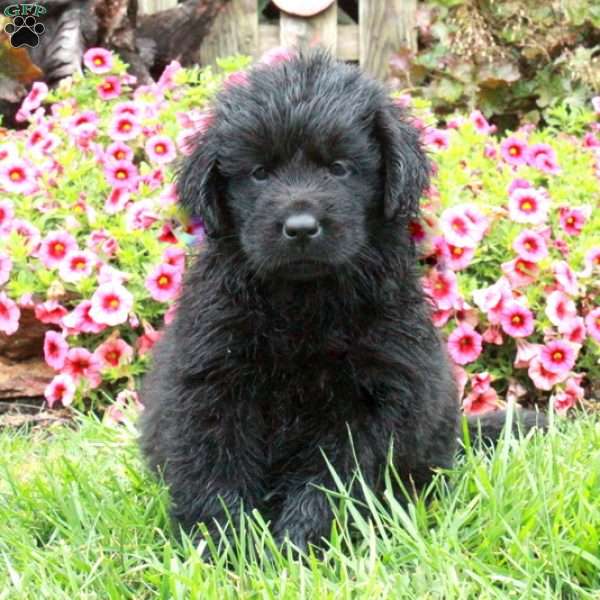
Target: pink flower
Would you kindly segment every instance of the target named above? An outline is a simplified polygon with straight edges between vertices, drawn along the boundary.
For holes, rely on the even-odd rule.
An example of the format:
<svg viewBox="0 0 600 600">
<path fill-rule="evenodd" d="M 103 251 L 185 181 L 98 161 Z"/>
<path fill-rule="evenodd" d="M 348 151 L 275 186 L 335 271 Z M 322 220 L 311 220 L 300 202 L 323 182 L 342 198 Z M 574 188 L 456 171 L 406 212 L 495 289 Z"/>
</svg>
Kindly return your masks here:
<svg viewBox="0 0 600 600">
<path fill-rule="evenodd" d="M 7 255 L 0 253 L 0 286 L 4 284 L 8 281 L 12 267 L 12 262 L 11 258 Z"/>
<path fill-rule="evenodd" d="M 130 199 L 130 194 L 125 187 L 114 187 L 111 191 L 104 204 L 105 212 L 109 214 L 115 214 L 125 208 Z"/>
<path fill-rule="evenodd" d="M 32 253 L 37 251 L 40 243 L 40 233 L 39 229 L 27 221 L 20 219 L 15 219 L 12 223 L 12 230 L 26 240 L 27 248 Z"/>
<path fill-rule="evenodd" d="M 15 302 L 11 299 L 2 291 L 0 294 L 0 332 L 4 332 L 5 334 L 10 336 L 16 332 L 19 326 L 20 310 Z"/>
<path fill-rule="evenodd" d="M 584 136 L 583 141 L 583 146 L 587 148 L 600 148 L 600 139 L 591 132 L 587 132 Z"/>
<path fill-rule="evenodd" d="M 279 46 L 281 47 L 276 47 L 269 50 L 262 55 L 258 61 L 259 63 L 271 66 L 284 62 L 291 60 L 297 56 L 296 51 L 290 48 L 283 47 Z"/>
<path fill-rule="evenodd" d="M 474 110 L 470 115 L 469 119 L 473 124 L 476 130 L 480 133 L 484 135 L 488 135 L 491 131 L 492 127 L 491 126 L 483 114 L 478 110 Z"/>
<path fill-rule="evenodd" d="M 110 100 L 119 97 L 121 93 L 121 82 L 117 76 L 108 76 L 97 86 L 97 90 L 99 97 L 103 100 Z"/>
<path fill-rule="evenodd" d="M 173 303 L 173 305 L 172 303 L 164 314 L 164 321 L 165 325 L 169 325 L 174 319 L 177 311 L 177 305 Z"/>
<path fill-rule="evenodd" d="M 105 167 L 105 175 L 109 184 L 116 188 L 120 188 L 132 191 L 135 191 L 138 185 L 139 180 L 139 176 L 137 168 L 134 164 L 128 161 L 116 161 L 109 164 Z"/>
<path fill-rule="evenodd" d="M 91 48 L 85 52 L 83 59 L 85 66 L 94 73 L 100 74 L 110 72 L 113 67 L 113 59 L 112 55 L 109 51 L 102 48 Z"/>
<path fill-rule="evenodd" d="M 489 287 L 473 291 L 473 299 L 475 303 L 481 310 L 487 314 L 488 319 L 491 324 L 498 324 L 500 321 L 500 317 L 506 302 L 512 298 L 512 292 L 508 281 L 501 277 L 496 283 Z"/>
<path fill-rule="evenodd" d="M 111 257 L 118 251 L 119 247 L 117 240 L 113 237 L 109 235 L 107 231 L 103 229 L 98 229 L 91 232 L 87 242 L 87 247 L 91 249 L 96 253 L 103 254 L 107 257 Z"/>
<path fill-rule="evenodd" d="M 67 374 L 60 374 L 55 376 L 45 389 L 44 394 L 49 407 L 52 408 L 57 403 L 64 407 L 71 405 L 75 394 L 76 388 L 73 379 Z"/>
<path fill-rule="evenodd" d="M 559 210 L 559 218 L 561 226 L 568 235 L 575 236 L 580 234 L 586 222 L 590 215 L 589 207 L 576 207 L 572 208 L 568 207 L 561 207 Z"/>
<path fill-rule="evenodd" d="M 548 199 L 539 191 L 532 188 L 523 189 L 519 188 L 510 193 L 508 205 L 509 211 L 509 217 L 514 221 L 518 223 L 542 224 L 546 221 L 549 204 Z"/>
<path fill-rule="evenodd" d="M 449 244 L 442 238 L 441 239 L 444 245 L 445 252 L 444 253 L 444 260 L 448 267 L 454 271 L 460 271 L 467 268 L 470 264 L 475 254 L 475 248 L 470 248 L 466 246 L 463 248 Z"/>
<path fill-rule="evenodd" d="M 574 301 L 568 297 L 565 293 L 560 290 L 555 290 L 548 295 L 546 302 L 546 307 L 545 312 L 550 321 L 556 326 L 560 326 L 571 321 L 576 317 L 577 313 L 576 307 Z"/>
<path fill-rule="evenodd" d="M 482 333 L 482 339 L 487 343 L 498 345 L 503 345 L 504 341 L 502 334 L 498 325 L 491 325 Z"/>
<path fill-rule="evenodd" d="M 482 238 L 485 229 L 477 219 L 476 215 L 481 213 L 476 212 L 468 205 L 459 205 L 446 209 L 442 214 L 440 220 L 440 227 L 447 242 L 453 246 L 474 248 Z"/>
<path fill-rule="evenodd" d="M 57 136 L 49 133 L 49 128 L 45 126 L 41 126 L 32 130 L 26 143 L 26 150 L 34 150 L 43 154 L 50 155 L 52 151 L 56 149 L 61 144 L 61 139 Z"/>
<path fill-rule="evenodd" d="M 150 293 L 151 297 L 156 300 L 162 302 L 167 302 L 176 298 L 180 288 L 181 282 L 181 271 L 175 267 L 167 264 L 160 264 L 148 275 L 145 284 Z"/>
<path fill-rule="evenodd" d="M 5 234 L 9 232 L 11 228 L 14 215 L 14 210 L 12 202 L 9 200 L 0 200 L 0 235 Z"/>
<path fill-rule="evenodd" d="M 505 305 L 504 309 L 501 314 L 500 321 L 501 326 L 505 333 L 515 338 L 527 337 L 533 333 L 534 329 L 534 319 L 533 315 L 529 309 L 520 305 L 515 301 L 511 301 Z"/>
<path fill-rule="evenodd" d="M 523 339 L 516 338 L 517 352 L 514 363 L 515 368 L 524 368 L 528 367 L 533 359 L 539 356 L 541 345 L 528 342 Z"/>
<path fill-rule="evenodd" d="M 127 115 L 131 117 L 135 120 L 139 119 L 143 116 L 143 112 L 142 108 L 139 104 L 134 101 L 126 101 L 118 104 L 114 106 L 113 111 L 113 116 L 118 117 L 118 116 Z"/>
<path fill-rule="evenodd" d="M 536 143 L 538 144 L 532 144 L 527 150 L 526 156 L 527 164 L 542 171 L 553 174 L 560 172 L 555 151 L 549 144 Z"/>
<path fill-rule="evenodd" d="M 449 135 L 448 131 L 443 130 L 434 128 L 428 128 L 425 132 L 423 140 L 424 140 L 424 143 L 433 149 L 438 150 L 446 150 L 449 146 Z"/>
<path fill-rule="evenodd" d="M 564 390 L 553 395 L 550 399 L 551 404 L 558 414 L 564 415 L 568 409 L 576 405 L 580 401 L 584 399 L 584 389 L 580 386 L 581 376 L 570 377 L 566 382 Z"/>
<path fill-rule="evenodd" d="M 495 146 L 491 144 L 486 144 L 484 148 L 484 153 L 483 153 L 486 158 L 492 159 L 496 159 L 497 157 L 497 150 Z"/>
<path fill-rule="evenodd" d="M 132 202 L 127 208 L 126 225 L 131 229 L 147 229 L 152 226 L 155 222 L 159 220 L 159 216 L 154 210 L 153 202 L 148 199 Z"/>
<path fill-rule="evenodd" d="M 557 283 L 560 289 L 561 289 L 568 294 L 573 295 L 577 295 L 579 291 L 579 288 L 576 277 L 566 261 L 559 261 L 554 263 L 553 268 L 553 272 Z"/>
<path fill-rule="evenodd" d="M 129 312 L 133 306 L 133 296 L 128 290 L 118 283 L 106 283 L 99 286 L 93 295 L 91 301 L 92 306 L 89 312 L 90 316 L 95 322 L 111 326 L 118 325 L 126 321 Z"/>
<path fill-rule="evenodd" d="M 521 258 L 527 261 L 536 263 L 539 262 L 548 255 L 548 251 L 545 240 L 540 234 L 530 230 L 523 230 L 513 242 L 513 248 Z"/>
<path fill-rule="evenodd" d="M 147 140 L 145 147 L 146 152 L 149 158 L 154 162 L 161 164 L 166 164 L 173 161 L 176 157 L 176 150 L 175 145 L 169 137 L 162 135 L 155 135 Z"/>
<path fill-rule="evenodd" d="M 122 141 L 131 140 L 137 137 L 142 131 L 141 126 L 137 120 L 126 113 L 124 113 L 115 117 L 114 121 L 110 125 L 108 133 L 112 139 Z"/>
<path fill-rule="evenodd" d="M 448 321 L 453 311 L 449 309 L 450 310 L 444 310 L 438 309 L 431 312 L 431 318 L 433 323 L 435 327 L 440 328 L 444 326 Z"/>
<path fill-rule="evenodd" d="M 86 349 L 81 347 L 75 347 L 68 350 L 65 360 L 62 372 L 71 376 L 76 381 L 80 379 L 86 379 L 89 384 L 92 388 L 98 387 L 101 381 L 99 360 L 90 352 Z"/>
<path fill-rule="evenodd" d="M 126 413 L 133 408 L 134 413 L 138 414 L 143 410 L 143 406 L 139 400 L 137 392 L 126 389 L 118 393 L 115 399 L 115 402 L 108 407 L 104 414 L 104 422 L 110 425 L 117 425 L 126 421 Z"/>
<path fill-rule="evenodd" d="M 596 247 L 589 250 L 586 254 L 584 258 L 584 262 L 585 266 L 584 270 L 583 275 L 588 277 L 592 274 L 594 270 L 600 268 L 600 247 Z M 1 216 L 0 221 L 1 223 Z"/>
<path fill-rule="evenodd" d="M 558 330 L 564 337 L 569 342 L 577 344 L 582 344 L 585 339 L 586 335 L 585 320 L 581 317 L 577 316 L 558 325 Z"/>
<path fill-rule="evenodd" d="M 514 178 L 508 186 L 507 193 L 510 196 L 516 189 L 529 189 L 533 187 L 531 183 L 525 179 L 519 178 Z"/>
<path fill-rule="evenodd" d="M 596 342 L 600 343 L 600 307 L 596 307 L 587 314 L 585 318 L 585 322 L 586 328 L 589 334 Z"/>
<path fill-rule="evenodd" d="M 122 364 L 130 362 L 133 355 L 133 348 L 123 340 L 120 337 L 115 339 L 109 339 L 98 346 L 95 351 L 94 354 L 97 358 L 103 367 L 116 367 Z"/>
<path fill-rule="evenodd" d="M 74 252 L 78 250 L 77 241 L 71 234 L 63 231 L 56 231 L 48 234 L 42 241 L 39 250 L 39 257 L 43 264 L 48 268 L 53 268 L 58 267 L 69 253 Z"/>
<path fill-rule="evenodd" d="M 142 356 L 151 350 L 151 349 L 161 336 L 162 331 L 157 331 L 149 324 L 144 322 L 144 334 L 138 338 L 136 346 L 137 346 L 138 354 Z"/>
<path fill-rule="evenodd" d="M 44 357 L 47 364 L 56 370 L 59 370 L 63 368 L 66 357 L 69 347 L 67 342 L 64 337 L 55 331 L 51 330 L 46 332 L 44 340 Z"/>
<path fill-rule="evenodd" d="M 96 323 L 89 314 L 92 305 L 90 300 L 84 300 L 70 313 L 64 316 L 61 321 L 62 325 L 76 333 L 98 333 L 106 328 L 106 324 Z"/>
<path fill-rule="evenodd" d="M 471 391 L 465 398 L 463 402 L 463 410 L 466 415 L 479 415 L 499 409 L 497 392 L 491 386 L 490 388 L 482 392 Z"/>
<path fill-rule="evenodd" d="M 59 325 L 62 319 L 67 314 L 68 310 L 55 300 L 48 300 L 43 303 L 35 305 L 34 309 L 35 317 L 41 322 L 45 324 L 54 324 Z"/>
<path fill-rule="evenodd" d="M 568 375 L 568 371 L 556 372 L 548 371 L 543 365 L 539 356 L 533 358 L 530 362 L 528 370 L 528 374 L 536 388 L 547 391 L 552 389 L 553 386 L 565 380 Z"/>
<path fill-rule="evenodd" d="M 473 376 L 471 380 L 471 391 L 463 401 L 463 409 L 466 415 L 479 415 L 494 410 L 498 409 L 498 397 L 496 391 L 491 386 L 491 377 L 486 371 Z"/>
<path fill-rule="evenodd" d="M 77 250 L 67 255 L 60 265 L 59 270 L 60 277 L 65 281 L 73 283 L 90 276 L 97 261 L 97 257 L 91 252 L 87 250 Z"/>
<path fill-rule="evenodd" d="M 104 155 L 110 159 L 115 162 L 124 161 L 131 162 L 133 161 L 134 153 L 131 147 L 126 144 L 127 143 L 117 141 L 109 145 L 106 149 Z"/>
<path fill-rule="evenodd" d="M 30 91 L 21 104 L 20 111 L 25 115 L 29 116 L 33 111 L 39 107 L 48 94 L 48 86 L 43 82 L 34 82 Z"/>
<path fill-rule="evenodd" d="M 503 159 L 510 165 L 517 166 L 525 165 L 527 156 L 527 144 L 523 141 L 513 136 L 509 136 L 502 141 L 500 145 L 500 152 Z"/>
<path fill-rule="evenodd" d="M 169 89 L 174 88 L 176 84 L 174 76 L 182 70 L 181 64 L 176 60 L 172 60 L 164 69 L 157 82 L 158 89 Z"/>
<path fill-rule="evenodd" d="M 546 370 L 555 373 L 569 372 L 575 364 L 577 354 L 573 345 L 562 340 L 554 340 L 549 342 L 541 348 L 539 357 L 542 365 Z"/>
<path fill-rule="evenodd" d="M 437 309 L 447 310 L 453 307 L 458 297 L 458 290 L 456 276 L 452 271 L 441 272 L 436 269 L 432 269 L 428 276 L 424 279 L 423 286 L 425 290 L 434 301 Z"/>
<path fill-rule="evenodd" d="M 448 337 L 448 350 L 451 357 L 457 364 L 463 365 L 472 362 L 478 358 L 482 350 L 482 339 L 480 334 L 469 325 L 465 323 L 460 323 Z"/>
<path fill-rule="evenodd" d="M 592 100 L 591 100 L 594 111 L 598 114 L 600 114 L 600 96 L 595 96 L 597 97 L 593 97 Z"/>
<path fill-rule="evenodd" d="M 181 248 L 172 246 L 165 249 L 163 253 L 163 258 L 164 262 L 176 268 L 181 271 L 185 270 L 185 265 L 186 255 L 185 251 Z"/>
<path fill-rule="evenodd" d="M 567 412 L 569 408 L 571 408 L 576 405 L 577 401 L 576 397 L 571 394 L 568 394 L 564 391 L 560 391 L 550 396 L 549 403 L 553 407 L 557 414 L 564 416 Z"/>
<path fill-rule="evenodd" d="M 38 191 L 38 186 L 35 178 L 33 166 L 23 160 L 14 158 L 5 160 L 0 168 L 0 185 L 5 191 L 25 195 L 31 195 Z"/>
<path fill-rule="evenodd" d="M 455 317 L 458 322 L 465 322 L 473 327 L 477 326 L 479 322 L 479 312 L 473 307 L 467 303 L 464 299 L 459 297 L 454 305 L 455 311 Z"/>
<path fill-rule="evenodd" d="M 506 263 L 501 263 L 501 269 L 512 286 L 516 288 L 527 286 L 535 282 L 539 273 L 539 268 L 537 264 L 518 257 Z"/>
</svg>

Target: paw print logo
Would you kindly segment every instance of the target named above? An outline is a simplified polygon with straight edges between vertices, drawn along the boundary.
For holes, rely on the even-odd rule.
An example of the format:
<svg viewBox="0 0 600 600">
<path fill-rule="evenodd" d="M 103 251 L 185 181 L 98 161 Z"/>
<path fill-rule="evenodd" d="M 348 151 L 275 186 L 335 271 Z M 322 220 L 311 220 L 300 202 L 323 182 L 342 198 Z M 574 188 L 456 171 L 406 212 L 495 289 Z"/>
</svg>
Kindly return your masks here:
<svg viewBox="0 0 600 600">
<path fill-rule="evenodd" d="M 44 24 L 38 22 L 34 16 L 30 15 L 26 17 L 18 16 L 14 17 L 13 22 L 5 25 L 4 30 L 9 36 L 11 45 L 16 48 L 24 46 L 28 46 L 32 48 L 37 46 L 39 42 L 39 36 L 43 34 L 45 30 Z"/>
</svg>

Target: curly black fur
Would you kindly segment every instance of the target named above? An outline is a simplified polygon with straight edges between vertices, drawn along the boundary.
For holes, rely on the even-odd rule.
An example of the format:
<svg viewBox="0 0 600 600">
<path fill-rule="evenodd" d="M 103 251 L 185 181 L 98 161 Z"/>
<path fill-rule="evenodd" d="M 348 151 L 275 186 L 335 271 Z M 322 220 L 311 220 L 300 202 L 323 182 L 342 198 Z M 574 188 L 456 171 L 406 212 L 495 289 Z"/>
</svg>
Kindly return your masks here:
<svg viewBox="0 0 600 600">
<path fill-rule="evenodd" d="M 430 318 L 430 308 L 420 287 L 413 245 L 407 232 L 407 220 L 418 213 L 418 200 L 428 183 L 429 165 L 416 131 L 388 97 L 381 85 L 351 66 L 335 63 L 323 53 L 305 55 L 274 67 L 258 66 L 251 71 L 248 84 L 224 89 L 215 100 L 214 123 L 202 137 L 179 179 L 179 195 L 186 210 L 204 220 L 209 236 L 203 255 L 189 268 L 174 322 L 167 328 L 154 353 L 154 365 L 143 386 L 142 448 L 152 466 L 161 469 L 172 493 L 172 515 L 187 531 L 203 521 L 212 533 L 225 521 L 225 506 L 235 520 L 240 511 L 257 508 L 269 519 L 277 539 L 288 537 L 301 548 L 318 541 L 330 531 L 331 510 L 319 487 L 334 487 L 324 455 L 345 482 L 351 482 L 358 463 L 364 479 L 376 490 L 382 487 L 382 474 L 390 448 L 393 464 L 409 489 L 420 489 L 431 480 L 433 469 L 451 467 L 459 434 L 459 406 L 455 384 L 444 348 Z M 318 230 L 284 232 L 292 216 L 315 222 Z"/>
</svg>

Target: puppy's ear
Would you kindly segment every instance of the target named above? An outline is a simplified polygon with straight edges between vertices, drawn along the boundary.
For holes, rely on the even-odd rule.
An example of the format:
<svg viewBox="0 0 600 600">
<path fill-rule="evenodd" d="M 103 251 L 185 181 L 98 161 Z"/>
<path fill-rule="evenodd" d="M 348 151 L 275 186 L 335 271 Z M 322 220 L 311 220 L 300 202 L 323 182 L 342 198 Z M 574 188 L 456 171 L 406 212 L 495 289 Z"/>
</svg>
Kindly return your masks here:
<svg viewBox="0 0 600 600">
<path fill-rule="evenodd" d="M 391 104 L 382 108 L 376 115 L 376 130 L 381 149 L 384 166 L 385 179 L 384 198 L 384 215 L 386 219 L 391 220 L 398 216 L 417 216 L 419 211 L 419 201 L 423 191 L 428 187 L 431 167 L 420 141 L 418 130 L 407 122 L 401 111 Z"/>
<path fill-rule="evenodd" d="M 218 199 L 218 183 L 216 143 L 210 131 L 203 132 L 194 142 L 195 149 L 184 163 L 177 180 L 177 192 L 180 204 L 191 217 L 201 217 L 206 233 L 210 237 L 214 237 L 219 234 L 223 226 L 223 219 L 222 210 L 219 206 Z"/>
</svg>

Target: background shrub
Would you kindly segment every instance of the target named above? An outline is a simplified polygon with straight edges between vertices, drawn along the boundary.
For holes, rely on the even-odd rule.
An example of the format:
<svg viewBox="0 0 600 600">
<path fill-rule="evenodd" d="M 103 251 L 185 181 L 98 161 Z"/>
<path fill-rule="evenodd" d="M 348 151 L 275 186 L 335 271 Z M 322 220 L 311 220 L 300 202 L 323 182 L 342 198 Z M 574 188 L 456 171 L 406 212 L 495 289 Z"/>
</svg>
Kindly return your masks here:
<svg viewBox="0 0 600 600">
<path fill-rule="evenodd" d="M 133 89 L 123 63 L 103 49 L 91 49 L 85 54 L 86 74 L 64 81 L 52 93 L 42 84 L 36 84 L 20 109 L 20 118 L 30 124 L 22 131 L 8 131 L 0 143 L 0 332 L 18 337 L 21 313 L 28 310 L 48 326 L 43 353 L 57 375 L 46 390 L 47 403 L 102 408 L 116 399 L 110 414 L 118 419 L 123 405 L 136 401 L 135 388 L 147 365 L 147 353 L 171 318 L 186 262 L 202 242 L 202 223 L 188 223 L 179 215 L 173 183 L 175 164 L 189 151 L 191 141 L 210 125 L 212 116 L 205 106 L 226 77 L 229 85 L 244 85 L 245 57 L 221 60 L 222 74 L 170 64 L 156 84 Z M 423 219 L 410 225 L 423 257 L 423 283 L 435 304 L 435 323 L 442 328 L 464 392 L 464 410 L 475 413 L 496 409 L 506 398 L 547 403 L 550 398 L 561 412 L 594 394 L 592 382 L 599 380 L 600 305 L 599 182 L 600 170 L 599 97 L 575 110 L 562 104 L 548 109 L 545 130 L 529 125 L 500 137 L 480 111 L 446 118 L 446 127 L 437 129 L 433 105 L 421 99 L 414 99 L 415 122 L 437 165 L 437 175 L 424 201 Z M 397 102 L 411 105 L 411 97 L 401 96 Z"/>
</svg>

